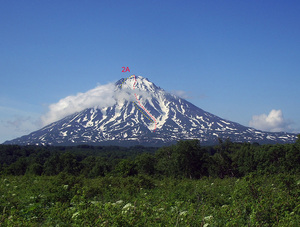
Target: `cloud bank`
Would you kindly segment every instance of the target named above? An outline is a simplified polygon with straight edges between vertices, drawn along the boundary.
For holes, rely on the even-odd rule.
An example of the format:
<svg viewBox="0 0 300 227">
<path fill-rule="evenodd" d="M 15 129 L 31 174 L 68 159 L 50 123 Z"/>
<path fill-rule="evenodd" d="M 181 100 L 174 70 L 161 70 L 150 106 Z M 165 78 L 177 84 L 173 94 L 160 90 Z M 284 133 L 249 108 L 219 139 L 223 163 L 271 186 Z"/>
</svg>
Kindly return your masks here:
<svg viewBox="0 0 300 227">
<path fill-rule="evenodd" d="M 95 88 L 88 91 L 84 93 L 79 93 L 75 95 L 68 96 L 49 106 L 49 110 L 46 114 L 41 117 L 42 123 L 44 126 L 53 122 L 61 119 L 71 114 L 84 110 L 84 109 L 96 106 L 100 108 L 109 105 L 115 104 L 115 100 L 113 95 L 115 87 L 114 83 L 110 83 L 106 85 L 99 85 Z"/>
<path fill-rule="evenodd" d="M 260 130 L 274 132 L 290 132 L 294 130 L 291 127 L 291 122 L 285 119 L 284 119 L 282 111 L 280 109 L 278 110 L 272 109 L 268 115 L 264 114 L 258 115 L 254 115 L 249 123 L 249 126 Z"/>
<path fill-rule="evenodd" d="M 68 96 L 60 100 L 56 103 L 52 104 L 48 107 L 49 111 L 44 115 L 41 118 L 42 125 L 45 126 L 72 114 L 79 112 L 85 109 L 94 107 L 101 108 L 105 107 L 112 106 L 117 103 L 117 101 L 121 102 L 125 101 L 137 101 L 134 95 L 135 93 L 141 97 L 146 98 L 150 96 L 146 92 L 135 89 L 128 88 L 116 89 L 115 83 L 110 83 L 105 85 L 99 85 L 95 88 L 83 93 L 79 93 L 75 95 Z"/>
</svg>

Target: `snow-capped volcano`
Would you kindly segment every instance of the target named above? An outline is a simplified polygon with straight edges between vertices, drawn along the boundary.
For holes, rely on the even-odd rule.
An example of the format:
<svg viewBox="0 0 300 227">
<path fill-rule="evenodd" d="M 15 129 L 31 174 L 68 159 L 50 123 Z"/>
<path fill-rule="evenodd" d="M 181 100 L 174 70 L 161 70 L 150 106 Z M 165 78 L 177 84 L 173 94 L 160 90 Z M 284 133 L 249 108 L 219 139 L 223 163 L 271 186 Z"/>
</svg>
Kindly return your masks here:
<svg viewBox="0 0 300 227">
<path fill-rule="evenodd" d="M 293 142 L 298 138 L 295 134 L 279 132 L 278 133 L 266 132 L 243 126 L 237 123 L 226 120 L 205 111 L 195 106 L 189 102 L 181 98 L 167 92 L 145 78 L 133 75 L 127 78 L 124 78 L 115 83 L 114 96 L 116 101 L 114 105 L 102 107 L 95 106 L 70 115 L 43 128 L 30 134 L 10 141 L 6 141 L 5 144 L 18 144 L 22 145 L 33 144 L 46 145 L 44 144 L 57 145 L 73 145 L 86 143 L 95 145 L 109 143 L 128 145 L 134 144 L 153 145 L 159 145 L 173 143 L 182 139 L 199 139 L 201 143 L 212 144 L 217 142 L 219 138 L 229 138 L 235 142 L 281 143 L 286 143 Z"/>
</svg>

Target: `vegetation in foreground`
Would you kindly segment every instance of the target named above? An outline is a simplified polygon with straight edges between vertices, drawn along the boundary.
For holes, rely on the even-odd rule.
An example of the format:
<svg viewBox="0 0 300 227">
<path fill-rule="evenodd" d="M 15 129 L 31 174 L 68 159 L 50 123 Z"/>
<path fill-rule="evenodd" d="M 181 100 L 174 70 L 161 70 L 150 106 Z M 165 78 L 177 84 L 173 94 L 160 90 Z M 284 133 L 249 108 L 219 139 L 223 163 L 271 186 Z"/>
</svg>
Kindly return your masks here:
<svg viewBox="0 0 300 227">
<path fill-rule="evenodd" d="M 200 180 L 167 178 L 161 179 L 154 179 L 148 176 L 140 175 L 132 177 L 122 177 L 108 176 L 91 179 L 72 176 L 63 173 L 56 176 L 6 176 L 1 178 L 0 195 L 1 212 L 0 221 L 2 226 L 132 226 L 299 226 L 300 218 L 299 190 L 300 186 L 299 176 L 278 174 L 279 175 L 259 175 L 251 174 L 240 179 L 234 178 L 204 178 Z"/>
<path fill-rule="evenodd" d="M 180 141 L 175 145 L 161 148 L 155 151 L 151 148 L 135 147 L 124 152 L 116 147 L 101 148 L 85 146 L 75 147 L 40 147 L 0 146 L 0 226 L 170 226 L 300 226 L 300 175 L 299 171 L 300 155 L 300 140 L 294 144 L 278 145 L 238 144 L 220 140 L 220 144 L 213 147 L 201 147 L 198 141 L 192 141 Z M 116 151 L 106 152 L 108 148 Z"/>
</svg>

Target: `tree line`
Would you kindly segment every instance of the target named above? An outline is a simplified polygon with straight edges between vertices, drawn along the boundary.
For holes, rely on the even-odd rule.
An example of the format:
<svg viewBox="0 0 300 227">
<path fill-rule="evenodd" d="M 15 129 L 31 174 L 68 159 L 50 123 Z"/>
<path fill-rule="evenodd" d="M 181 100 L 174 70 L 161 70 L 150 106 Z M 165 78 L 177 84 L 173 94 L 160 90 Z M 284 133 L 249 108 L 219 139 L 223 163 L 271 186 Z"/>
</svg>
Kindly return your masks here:
<svg viewBox="0 0 300 227">
<path fill-rule="evenodd" d="M 300 170 L 300 136 L 298 136 L 298 140 L 293 144 L 260 145 L 256 143 L 233 143 L 228 139 L 224 140 L 220 139 L 218 144 L 214 146 L 201 146 L 199 140 L 184 140 L 179 141 L 174 145 L 157 148 L 153 147 L 134 146 L 130 148 L 114 146 L 96 146 L 82 145 L 69 147 L 45 146 L 29 146 L 7 145 L 0 145 L 0 174 L 5 175 L 57 175 L 61 173 L 77 176 L 81 175 L 88 178 L 94 178 L 100 176 L 112 175 L 124 177 L 138 175 L 147 175 L 161 177 L 185 178 L 198 179 L 204 177 L 216 177 L 220 178 L 231 177 L 242 177 L 250 173 L 268 174 L 287 173 L 299 174 Z"/>
</svg>

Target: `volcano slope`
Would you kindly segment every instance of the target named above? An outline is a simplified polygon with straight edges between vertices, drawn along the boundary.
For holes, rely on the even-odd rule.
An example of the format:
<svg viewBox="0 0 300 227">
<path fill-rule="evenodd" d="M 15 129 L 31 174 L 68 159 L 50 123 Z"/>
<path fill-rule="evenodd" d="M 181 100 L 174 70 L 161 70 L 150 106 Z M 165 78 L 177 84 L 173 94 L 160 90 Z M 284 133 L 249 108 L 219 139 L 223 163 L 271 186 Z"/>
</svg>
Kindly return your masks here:
<svg viewBox="0 0 300 227">
<path fill-rule="evenodd" d="M 11 141 L 7 141 L 3 144 L 12 144 L 27 145 L 31 144 L 40 145 L 76 145 L 80 144 L 101 145 L 111 144 L 128 146 L 137 144 L 149 146 L 160 146 L 174 143 L 179 140 L 194 139 L 200 140 L 201 144 L 216 144 L 219 138 L 225 139 L 229 138 L 233 142 L 256 142 L 261 144 L 288 143 L 293 143 L 297 138 L 296 134 L 281 132 L 266 132 L 247 127 L 231 121 L 223 119 L 217 116 L 202 110 L 186 100 L 169 93 L 142 76 L 133 76 L 121 79 L 115 83 L 114 92 L 115 104 L 103 107 L 94 106 L 72 114 L 48 125 L 41 129 Z"/>
</svg>

